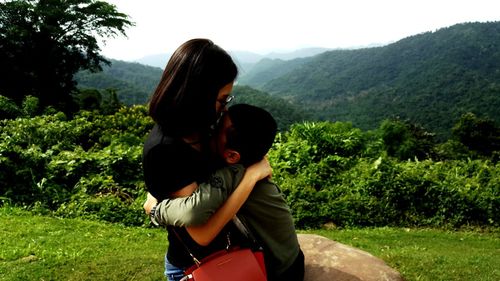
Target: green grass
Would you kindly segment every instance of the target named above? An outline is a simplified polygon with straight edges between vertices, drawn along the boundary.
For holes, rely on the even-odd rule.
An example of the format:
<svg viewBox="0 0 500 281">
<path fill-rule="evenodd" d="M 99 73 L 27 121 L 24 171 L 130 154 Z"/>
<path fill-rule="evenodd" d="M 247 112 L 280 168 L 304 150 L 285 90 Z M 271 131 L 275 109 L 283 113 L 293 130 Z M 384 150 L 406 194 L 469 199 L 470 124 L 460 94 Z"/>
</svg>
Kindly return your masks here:
<svg viewBox="0 0 500 281">
<path fill-rule="evenodd" d="M 25 213 L 9 214 L 0 211 L 0 280 L 163 280 L 163 257 L 166 247 L 166 234 L 158 229 L 132 228 L 106 223 L 86 221 L 74 219 L 61 219 L 49 217 L 33 216 Z"/>
<path fill-rule="evenodd" d="M 50 217 L 34 216 L 16 209 L 0 208 L 0 280 L 163 280 L 163 256 L 167 245 L 165 233 L 161 230 L 133 227 L 124 227 L 120 225 L 71 219 L 61 219 Z M 452 231 L 428 229 L 374 228 L 368 229 L 325 230 L 301 231 L 303 233 L 315 233 L 361 249 L 381 258 L 401 273 L 406 280 L 487 280 L 500 281 L 500 231 L 497 229 L 469 231 Z"/>
</svg>

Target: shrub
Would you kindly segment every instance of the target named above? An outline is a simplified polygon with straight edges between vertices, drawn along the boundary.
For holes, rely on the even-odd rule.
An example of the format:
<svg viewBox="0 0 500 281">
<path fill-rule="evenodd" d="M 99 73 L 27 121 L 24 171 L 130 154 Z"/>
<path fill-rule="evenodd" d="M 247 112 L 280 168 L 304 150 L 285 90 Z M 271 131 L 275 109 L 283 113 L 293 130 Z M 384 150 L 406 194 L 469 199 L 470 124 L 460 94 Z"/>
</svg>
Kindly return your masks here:
<svg viewBox="0 0 500 281">
<path fill-rule="evenodd" d="M 153 123 L 147 115 L 145 105 L 121 109 L 113 115 L 101 115 L 86 111 L 82 111 L 69 120 L 62 113 L 10 120 L 0 120 L 0 196 L 8 199 L 11 204 L 30 206 L 37 210 L 47 209 L 62 214 L 65 209 L 81 216 L 91 217 L 130 224 L 143 224 L 142 204 L 135 203 L 135 199 L 143 195 L 144 191 L 141 162 L 142 144 Z M 139 208 L 134 211 L 131 206 Z"/>
</svg>

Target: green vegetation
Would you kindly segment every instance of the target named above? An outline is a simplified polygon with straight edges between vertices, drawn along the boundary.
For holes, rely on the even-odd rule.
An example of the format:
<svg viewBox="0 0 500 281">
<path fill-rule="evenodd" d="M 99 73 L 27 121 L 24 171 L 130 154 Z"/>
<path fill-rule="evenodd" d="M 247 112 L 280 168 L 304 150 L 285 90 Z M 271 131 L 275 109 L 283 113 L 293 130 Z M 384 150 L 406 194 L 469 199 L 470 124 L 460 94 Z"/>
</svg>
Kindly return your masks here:
<svg viewBox="0 0 500 281">
<path fill-rule="evenodd" d="M 62 219 L 40 216 L 34 216 L 18 209 L 0 208 L 0 280 L 162 280 L 163 258 L 167 244 L 164 230 L 135 227 L 125 227 L 118 224 L 101 223 L 76 219 Z M 306 232 L 322 235 L 342 243 L 354 246 L 381 258 L 398 271 L 409 281 L 462 280 L 494 281 L 500 278 L 498 251 L 500 247 L 500 237 L 497 228 L 482 232 L 472 231 L 451 231 L 423 229 L 377 228 L 359 229 L 317 230 Z"/>
<path fill-rule="evenodd" d="M 413 226 L 460 227 L 465 225 L 498 226 L 500 219 L 500 165 L 498 161 L 498 150 L 487 153 L 474 151 L 475 147 L 456 139 L 447 144 L 434 144 L 431 137 L 410 124 L 396 120 L 384 122 L 377 131 L 363 131 L 349 123 L 337 122 L 297 123 L 279 135 L 269 156 L 274 171 L 273 177 L 283 190 L 290 205 L 297 224 L 300 228 L 315 228 L 330 222 L 340 226 Z M 146 222 L 141 210 L 145 194 L 141 163 L 143 141 L 153 125 L 145 106 L 121 107 L 115 114 L 104 115 L 84 110 L 68 119 L 63 113 L 50 114 L 21 118 L 0 120 L 0 203 L 25 207 L 41 214 L 51 213 L 63 217 L 80 217 L 132 225 L 142 225 Z M 470 126 L 463 126 L 461 121 L 456 125 L 457 131 L 480 137 Z M 486 134 L 486 140 L 498 139 L 498 135 Z M 481 120 L 467 115 L 466 120 L 472 119 L 481 124 Z M 498 132 L 496 124 L 490 124 L 492 132 Z M 30 112 L 27 102 L 22 112 Z"/>
<path fill-rule="evenodd" d="M 131 225 L 143 224 L 144 219 L 141 211 L 145 192 L 141 166 L 142 146 L 146 135 L 152 127 L 152 122 L 147 116 L 145 106 L 124 107 L 112 115 L 102 115 L 84 110 L 69 119 L 61 112 L 52 115 L 42 115 L 31 118 L 18 118 L 14 120 L 0 120 L 0 202 L 11 204 L 29 206 L 42 212 L 51 211 L 66 217 L 86 217 L 114 222 L 118 221 Z"/>
<path fill-rule="evenodd" d="M 439 226 L 458 227 L 464 225 L 497 225 L 500 221 L 500 165 L 487 159 L 464 160 L 448 159 L 438 161 L 427 158 L 418 158 L 416 154 L 408 154 L 402 161 L 387 155 L 395 148 L 382 140 L 383 130 L 376 132 L 364 132 L 348 123 L 336 122 L 294 124 L 290 131 L 280 135 L 269 155 L 273 168 L 273 179 L 280 185 L 291 207 L 296 223 L 300 228 L 309 227 L 316 228 L 329 221 L 341 226 Z M 427 139 L 421 140 L 413 137 L 413 142 L 420 141 L 427 143 Z M 406 147 L 408 142 L 402 142 L 399 147 Z M 413 147 L 422 147 L 418 143 Z M 447 155 L 437 155 L 443 158 Z"/>
</svg>

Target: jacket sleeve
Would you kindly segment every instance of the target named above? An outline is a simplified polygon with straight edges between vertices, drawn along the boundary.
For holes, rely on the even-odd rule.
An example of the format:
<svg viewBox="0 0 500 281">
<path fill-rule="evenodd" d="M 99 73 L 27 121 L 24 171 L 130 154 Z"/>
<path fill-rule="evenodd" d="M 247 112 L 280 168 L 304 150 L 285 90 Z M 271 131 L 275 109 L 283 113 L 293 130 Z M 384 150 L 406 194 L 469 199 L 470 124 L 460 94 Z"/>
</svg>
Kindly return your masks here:
<svg viewBox="0 0 500 281">
<path fill-rule="evenodd" d="M 210 178 L 209 182 L 199 184 L 198 188 L 189 197 L 185 197 L 166 199 L 159 203 L 154 214 L 156 220 L 159 224 L 164 226 L 171 225 L 179 227 L 183 227 L 195 225 L 200 225 L 206 222 L 211 215 L 224 203 L 234 188 L 234 168 L 226 167 L 215 172 Z"/>
</svg>

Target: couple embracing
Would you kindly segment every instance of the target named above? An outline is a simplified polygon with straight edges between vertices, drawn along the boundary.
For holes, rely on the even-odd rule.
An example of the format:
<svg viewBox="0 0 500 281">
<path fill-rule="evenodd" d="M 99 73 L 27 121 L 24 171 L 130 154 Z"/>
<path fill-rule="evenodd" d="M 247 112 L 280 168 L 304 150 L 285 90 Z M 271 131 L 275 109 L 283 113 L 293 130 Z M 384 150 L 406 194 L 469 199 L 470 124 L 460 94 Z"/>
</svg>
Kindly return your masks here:
<svg viewBox="0 0 500 281">
<path fill-rule="evenodd" d="M 304 257 L 298 243 L 291 213 L 280 190 L 270 179 L 272 170 L 265 156 L 273 143 L 277 130 L 276 122 L 268 112 L 255 106 L 240 104 L 227 108 L 227 104 L 232 100 L 231 91 L 237 75 L 237 68 L 230 56 L 223 49 L 206 39 L 192 39 L 181 45 L 174 53 L 167 64 L 161 80 L 150 101 L 149 113 L 156 123 L 144 145 L 143 162 L 145 180 L 149 193 L 144 207 L 154 224 L 165 226 L 168 233 L 169 246 L 165 259 L 165 274 L 169 280 L 181 280 L 185 275 L 185 270 L 194 264 L 191 254 L 202 258 L 228 246 L 228 239 L 233 243 L 249 246 L 249 240 L 232 221 L 235 217 L 248 229 L 255 241 L 262 247 L 268 280 L 304 280 Z"/>
</svg>

